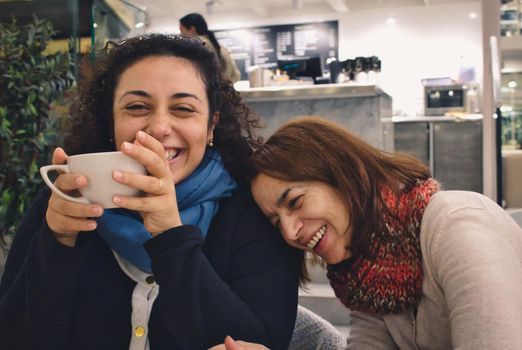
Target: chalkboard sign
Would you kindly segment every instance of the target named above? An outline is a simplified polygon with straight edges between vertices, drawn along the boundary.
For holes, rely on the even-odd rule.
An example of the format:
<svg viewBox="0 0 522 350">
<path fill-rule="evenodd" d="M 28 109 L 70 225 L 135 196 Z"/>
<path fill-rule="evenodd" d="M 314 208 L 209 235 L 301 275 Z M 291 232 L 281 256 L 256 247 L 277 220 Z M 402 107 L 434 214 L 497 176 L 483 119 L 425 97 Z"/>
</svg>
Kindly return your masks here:
<svg viewBox="0 0 522 350">
<path fill-rule="evenodd" d="M 319 56 L 324 68 L 326 59 L 330 57 L 338 57 L 338 21 L 323 22 L 255 27 L 229 30 L 218 30 L 214 33 L 220 44 L 228 49 L 241 72 L 241 79 L 248 79 L 246 71 L 249 66 L 260 65 L 268 68 L 277 66 L 277 60 Z"/>
</svg>

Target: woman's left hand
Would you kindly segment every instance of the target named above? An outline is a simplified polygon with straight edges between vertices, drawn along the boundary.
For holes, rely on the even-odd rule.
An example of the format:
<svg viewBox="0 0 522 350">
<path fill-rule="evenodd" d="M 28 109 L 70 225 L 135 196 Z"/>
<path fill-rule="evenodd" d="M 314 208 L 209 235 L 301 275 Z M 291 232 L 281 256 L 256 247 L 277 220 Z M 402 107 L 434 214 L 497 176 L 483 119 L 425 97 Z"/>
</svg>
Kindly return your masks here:
<svg viewBox="0 0 522 350">
<path fill-rule="evenodd" d="M 138 131 L 134 143 L 124 142 L 121 146 L 121 151 L 132 158 L 143 164 L 146 168 L 149 174 L 145 175 L 137 174 L 126 172 L 115 171 L 113 175 L 114 179 L 119 182 L 142 191 L 147 195 L 141 197 L 134 197 L 114 196 L 114 203 L 120 207 L 132 210 L 138 211 L 142 217 L 145 228 L 154 236 L 174 227 L 182 225 L 176 198 L 173 176 L 170 170 L 168 162 L 165 157 L 164 147 L 158 140 L 142 131 Z"/>
</svg>

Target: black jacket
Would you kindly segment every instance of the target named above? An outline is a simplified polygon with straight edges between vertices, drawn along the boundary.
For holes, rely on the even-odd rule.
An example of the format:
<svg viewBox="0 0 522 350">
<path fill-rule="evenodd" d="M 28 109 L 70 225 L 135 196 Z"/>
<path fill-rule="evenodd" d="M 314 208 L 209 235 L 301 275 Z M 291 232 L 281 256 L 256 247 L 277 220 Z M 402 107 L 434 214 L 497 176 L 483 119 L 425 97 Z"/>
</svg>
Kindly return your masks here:
<svg viewBox="0 0 522 350">
<path fill-rule="evenodd" d="M 222 201 L 205 240 L 197 227 L 187 225 L 171 229 L 145 242 L 145 247 L 151 257 L 154 276 L 160 287 L 160 292 L 154 304 L 149 322 L 149 339 L 152 350 L 195 349 L 206 349 L 223 341 L 227 334 L 239 339 L 261 343 L 272 349 L 287 349 L 294 326 L 297 304 L 298 267 L 296 251 L 286 246 L 278 232 L 269 224 L 253 201 L 247 188 L 237 190 L 231 198 Z M 14 239 L 0 287 L 0 349 L 34 349 L 65 350 L 88 349 L 107 350 L 128 349 L 131 335 L 131 297 L 135 283 L 120 269 L 108 245 L 94 232 L 81 232 L 73 249 L 57 242 L 45 221 L 45 213 L 50 192 L 44 189 L 38 196 L 32 208 L 25 216 Z"/>
</svg>

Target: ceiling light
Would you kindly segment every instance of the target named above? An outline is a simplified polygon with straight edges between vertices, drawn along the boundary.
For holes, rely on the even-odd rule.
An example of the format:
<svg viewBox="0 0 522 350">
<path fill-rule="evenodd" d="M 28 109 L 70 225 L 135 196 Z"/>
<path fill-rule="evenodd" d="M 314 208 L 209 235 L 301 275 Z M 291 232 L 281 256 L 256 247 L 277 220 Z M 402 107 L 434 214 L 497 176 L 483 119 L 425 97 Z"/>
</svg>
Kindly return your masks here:
<svg viewBox="0 0 522 350">
<path fill-rule="evenodd" d="M 469 12 L 469 18 L 471 19 L 475 19 L 477 18 L 477 14 L 475 12 L 471 12 L 470 14 Z"/>
<path fill-rule="evenodd" d="M 214 14 L 216 5 L 218 4 L 222 4 L 223 3 L 219 0 L 207 0 L 205 4 L 207 12 L 208 15 Z"/>
<path fill-rule="evenodd" d="M 139 22 L 135 24 L 135 28 L 138 29 L 143 27 L 144 25 L 144 23 L 143 22 Z"/>
<path fill-rule="evenodd" d="M 393 26 L 396 24 L 396 19 L 393 17 L 389 17 L 386 22 L 388 25 Z"/>
<path fill-rule="evenodd" d="M 208 1 L 207 1 L 205 5 L 206 5 L 206 8 L 207 14 L 212 15 L 214 12 L 214 8 L 215 2 L 210 0 Z"/>
<path fill-rule="evenodd" d="M 508 83 L 508 87 L 513 88 L 515 88 L 517 86 L 517 82 L 515 81 L 511 81 Z"/>
<path fill-rule="evenodd" d="M 342 13 L 346 13 L 350 12 L 350 10 L 347 5 L 346 6 L 345 0 L 326 0 L 326 2 L 336 11 L 334 12 Z"/>
</svg>

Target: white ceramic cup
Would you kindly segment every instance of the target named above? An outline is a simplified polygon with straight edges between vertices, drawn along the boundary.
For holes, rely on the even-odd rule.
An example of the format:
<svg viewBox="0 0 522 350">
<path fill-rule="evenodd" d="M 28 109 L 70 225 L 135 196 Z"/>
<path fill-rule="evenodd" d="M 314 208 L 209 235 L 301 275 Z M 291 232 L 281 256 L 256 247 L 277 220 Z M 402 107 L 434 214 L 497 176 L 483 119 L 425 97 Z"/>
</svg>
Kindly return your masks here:
<svg viewBox="0 0 522 350">
<path fill-rule="evenodd" d="M 115 195 L 130 196 L 140 196 L 143 192 L 117 182 L 113 179 L 112 175 L 115 170 L 140 174 L 147 174 L 146 170 L 143 165 L 119 151 L 115 152 L 106 152 L 81 154 L 68 157 L 67 164 L 59 165 L 50 165 L 41 167 L 40 170 L 41 175 L 46 184 L 51 188 L 54 193 L 67 200 L 87 204 L 99 204 L 106 208 L 114 208 L 118 207 L 112 202 Z M 49 178 L 48 171 L 61 171 L 67 173 L 76 173 L 84 175 L 88 181 L 87 186 L 80 188 L 81 197 L 73 197 L 64 193 L 53 184 Z"/>
</svg>

